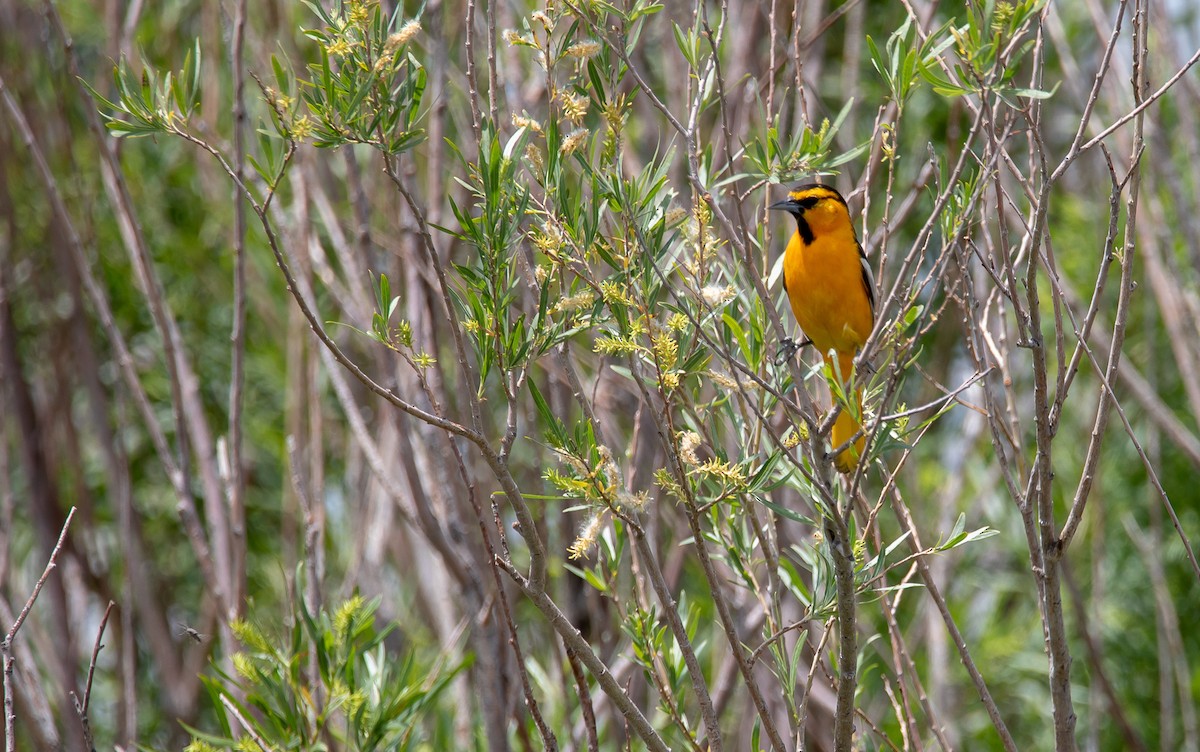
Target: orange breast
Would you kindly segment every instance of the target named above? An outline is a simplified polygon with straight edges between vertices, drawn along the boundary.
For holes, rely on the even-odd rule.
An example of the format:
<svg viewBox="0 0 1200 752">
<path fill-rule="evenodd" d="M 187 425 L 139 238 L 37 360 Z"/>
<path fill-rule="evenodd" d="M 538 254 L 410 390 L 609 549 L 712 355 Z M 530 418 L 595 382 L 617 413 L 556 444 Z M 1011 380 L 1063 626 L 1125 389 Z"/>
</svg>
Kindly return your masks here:
<svg viewBox="0 0 1200 752">
<path fill-rule="evenodd" d="M 793 235 L 785 251 L 784 270 L 787 292 L 795 316 L 805 335 L 823 355 L 830 350 L 853 354 L 864 344 L 872 329 L 873 315 L 868 295 L 864 286 L 857 242 L 850 226 L 843 229 L 818 233 L 812 244 L 805 245 L 799 233 Z"/>
</svg>

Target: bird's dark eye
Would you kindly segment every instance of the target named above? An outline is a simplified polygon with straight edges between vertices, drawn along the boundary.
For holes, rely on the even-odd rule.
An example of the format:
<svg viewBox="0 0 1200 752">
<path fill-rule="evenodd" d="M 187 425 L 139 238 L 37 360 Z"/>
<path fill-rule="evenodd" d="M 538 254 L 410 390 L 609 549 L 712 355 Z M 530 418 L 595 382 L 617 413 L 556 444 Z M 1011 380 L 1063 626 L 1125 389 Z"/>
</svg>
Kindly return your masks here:
<svg viewBox="0 0 1200 752">
<path fill-rule="evenodd" d="M 798 208 L 805 211 L 813 208 L 821 201 L 820 197 L 811 196 L 802 199 L 797 202 Z"/>
</svg>

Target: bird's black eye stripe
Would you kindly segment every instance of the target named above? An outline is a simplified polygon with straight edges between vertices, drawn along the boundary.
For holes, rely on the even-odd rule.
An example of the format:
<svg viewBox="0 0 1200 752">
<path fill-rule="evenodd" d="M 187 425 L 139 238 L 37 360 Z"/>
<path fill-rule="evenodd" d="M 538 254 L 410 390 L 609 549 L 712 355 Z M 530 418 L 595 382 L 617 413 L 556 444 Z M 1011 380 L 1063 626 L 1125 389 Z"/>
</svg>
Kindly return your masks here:
<svg viewBox="0 0 1200 752">
<path fill-rule="evenodd" d="M 802 199 L 797 202 L 798 208 L 805 210 L 812 209 L 821 201 L 822 197 L 818 196 L 810 196 Z"/>
</svg>

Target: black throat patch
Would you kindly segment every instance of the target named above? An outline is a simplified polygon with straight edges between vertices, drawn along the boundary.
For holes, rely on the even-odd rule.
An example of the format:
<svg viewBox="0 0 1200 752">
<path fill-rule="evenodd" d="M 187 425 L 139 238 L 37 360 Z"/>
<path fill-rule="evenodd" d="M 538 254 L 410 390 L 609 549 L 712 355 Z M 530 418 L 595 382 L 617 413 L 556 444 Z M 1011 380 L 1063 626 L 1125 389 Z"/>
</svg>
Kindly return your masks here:
<svg viewBox="0 0 1200 752">
<path fill-rule="evenodd" d="M 805 219 L 802 213 L 795 213 L 798 227 L 798 231 L 804 243 L 808 245 L 814 241 L 815 237 L 810 225 Z"/>
</svg>

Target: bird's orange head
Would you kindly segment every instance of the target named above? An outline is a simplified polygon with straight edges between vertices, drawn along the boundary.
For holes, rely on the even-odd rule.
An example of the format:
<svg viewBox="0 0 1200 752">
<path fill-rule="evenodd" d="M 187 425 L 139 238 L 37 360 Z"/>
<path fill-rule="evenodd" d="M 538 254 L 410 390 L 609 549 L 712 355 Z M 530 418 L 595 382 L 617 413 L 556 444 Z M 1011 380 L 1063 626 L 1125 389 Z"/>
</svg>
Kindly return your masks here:
<svg viewBox="0 0 1200 752">
<path fill-rule="evenodd" d="M 768 207 L 771 210 L 786 211 L 797 219 L 798 231 L 805 243 L 812 243 L 817 235 L 842 227 L 851 226 L 847 204 L 839 192 L 828 186 L 813 183 L 800 186 L 790 191 L 787 198 Z"/>
</svg>

